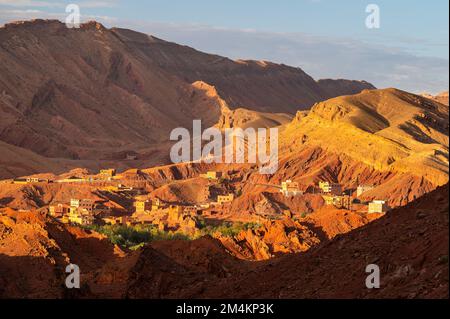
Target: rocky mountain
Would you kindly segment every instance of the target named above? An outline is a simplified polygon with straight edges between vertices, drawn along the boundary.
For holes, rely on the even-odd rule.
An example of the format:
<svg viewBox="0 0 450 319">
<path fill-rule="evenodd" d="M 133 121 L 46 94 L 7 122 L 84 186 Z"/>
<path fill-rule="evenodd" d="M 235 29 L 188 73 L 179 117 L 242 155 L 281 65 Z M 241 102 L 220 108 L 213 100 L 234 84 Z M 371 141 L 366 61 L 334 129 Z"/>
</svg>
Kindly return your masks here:
<svg viewBox="0 0 450 319">
<path fill-rule="evenodd" d="M 366 195 L 373 198 L 396 198 L 391 204 L 405 204 L 434 188 L 448 183 L 449 145 L 449 114 L 448 107 L 428 99 L 395 89 L 365 91 L 355 95 L 334 98 L 314 105 L 309 113 L 299 112 L 296 117 L 281 134 L 280 154 L 282 154 L 281 166 L 296 174 L 286 176 L 297 180 L 316 181 L 323 179 L 339 182 L 348 187 L 367 184 L 379 186 Z"/>
<path fill-rule="evenodd" d="M 365 82 L 338 80 L 315 81 L 300 69 L 268 62 L 248 61 L 234 61 L 220 56 L 203 53 L 188 47 L 164 41 L 148 35 L 124 29 L 108 29 L 95 22 L 83 24 L 80 29 L 69 29 L 61 22 L 50 20 L 35 20 L 6 24 L 0 30 L 0 141 L 18 147 L 13 153 L 24 155 L 20 149 L 26 149 L 46 158 L 62 158 L 48 166 L 61 170 L 65 166 L 74 167 L 69 160 L 88 160 L 80 166 L 89 167 L 102 160 L 114 160 L 122 162 L 127 153 L 138 151 L 141 163 L 153 164 L 167 160 L 167 147 L 162 146 L 174 127 L 190 127 L 193 119 L 202 119 L 205 126 L 217 124 L 221 116 L 221 108 L 199 83 L 212 87 L 231 110 L 244 107 L 244 117 L 259 117 L 256 112 L 283 113 L 281 120 L 301 109 L 307 109 L 316 102 L 335 96 L 356 92 L 373 86 Z M 35 172 L 33 165 L 19 163 L 21 169 L 11 169 L 11 174 L 20 174 L 24 171 Z M 270 118 L 266 123 L 278 123 Z M 9 168 L 2 168 L 3 173 Z"/>
<path fill-rule="evenodd" d="M 242 183 L 242 197 L 236 199 L 232 204 L 234 210 L 255 210 L 258 203 L 268 199 L 272 203 L 283 203 L 277 207 L 288 207 L 294 211 L 305 211 L 304 203 L 287 203 L 273 196 L 274 189 L 262 185 L 280 185 L 282 181 L 291 180 L 298 182 L 303 191 L 323 181 L 340 183 L 348 191 L 355 192 L 359 185 L 373 185 L 373 189 L 365 193 L 361 200 L 385 199 L 393 207 L 405 205 L 440 186 L 448 183 L 449 148 L 449 111 L 447 106 L 424 97 L 394 89 L 366 90 L 358 94 L 338 97 L 315 104 L 309 112 L 299 112 L 292 121 L 279 127 L 280 137 L 278 170 L 272 175 L 262 175 L 257 172 L 242 168 L 232 168 L 241 170 L 241 176 L 245 176 L 245 183 Z"/>
<path fill-rule="evenodd" d="M 364 226 L 365 222 L 361 218 L 340 212 L 325 212 L 309 218 L 303 226 L 295 226 L 294 221 L 265 226 L 264 241 L 258 242 L 280 249 L 298 233 L 298 245 L 312 245 L 308 251 L 296 254 L 287 254 L 267 261 L 249 262 L 230 255 L 231 244 L 225 246 L 220 241 L 207 236 L 193 241 L 169 241 L 155 242 L 135 251 L 124 251 L 113 245 L 102 235 L 57 223 L 43 214 L 35 212 L 17 212 L 10 209 L 0 209 L 0 297 L 33 298 L 268 298 L 448 298 L 448 184 L 404 207 L 394 209 L 386 215 Z M 80 266 L 82 281 L 82 289 L 70 292 L 64 288 L 65 268 L 70 262 Z M 381 271 L 381 289 L 369 290 L 365 286 L 367 264 L 377 264 Z M 351 226 L 361 227 L 355 230 Z M 248 234 L 245 240 L 251 240 Z"/>
<path fill-rule="evenodd" d="M 448 225 L 449 217 L 448 194 L 449 189 L 447 185 L 404 207 L 393 210 L 383 217 L 365 226 L 327 242 L 303 254 L 288 255 L 261 265 L 258 269 L 227 278 L 216 283 L 207 283 L 197 296 L 208 298 L 226 298 L 230 296 L 237 298 L 257 297 L 262 298 L 399 298 L 449 298 L 448 271 Z M 366 288 L 365 281 L 368 275 L 365 270 L 368 264 L 375 264 L 380 267 L 381 288 L 370 290 Z M 144 281 L 135 281 L 132 292 L 138 292 L 134 287 L 139 287 L 143 293 Z"/>
<path fill-rule="evenodd" d="M 395 89 L 375 89 L 369 82 L 349 80 L 315 80 L 300 69 L 264 61 L 235 61 L 125 29 L 108 29 L 96 22 L 83 23 L 80 29 L 68 29 L 60 21 L 35 20 L 8 24 L 0 28 L 0 166 L 0 298 L 353 298 L 448 298 L 448 220 L 449 120 L 448 95 L 421 96 Z M 185 163 L 167 165 L 170 145 L 169 134 L 174 127 L 190 128 L 194 119 L 201 119 L 204 127 L 279 128 L 278 170 L 270 175 L 262 175 L 254 163 L 227 164 Z M 46 214 L 50 204 L 69 202 L 74 197 L 102 202 L 113 217 L 132 216 L 137 198 L 158 199 L 167 206 L 167 211 L 157 209 L 145 216 L 153 226 L 134 225 L 133 230 L 148 226 L 148 238 L 139 244 L 116 246 L 117 242 L 92 230 L 61 223 Z M 372 185 L 372 189 L 354 199 L 347 209 L 326 205 L 327 200 L 316 187 L 320 181 L 338 182 L 350 197 L 359 185 Z M 65 268 L 70 262 L 81 266 L 82 288 L 72 292 L 64 288 Z M 365 288 L 365 266 L 377 263 L 382 271 L 382 288 L 373 292 Z M 374 199 L 385 200 L 392 209 L 386 214 L 368 214 L 366 203 Z M 189 216 L 190 240 L 168 240 L 163 236 L 182 235 L 173 219 L 183 221 Z M 206 203 L 212 206 L 201 213 L 194 211 L 187 216 L 172 211 L 173 205 L 192 206 Z M 280 184 L 291 179 L 304 195 L 286 196 L 280 192 Z M 115 167 L 118 171 L 112 180 L 103 178 L 94 182 L 98 168 Z M 3 177 L 31 176 L 49 180 L 19 183 Z M 233 202 L 223 205 L 210 203 L 227 194 L 233 194 Z M 211 170 L 224 173 L 216 182 L 201 176 Z M 71 178 L 83 178 L 84 182 L 75 183 Z M 123 192 L 123 185 L 136 188 Z"/>
<path fill-rule="evenodd" d="M 422 94 L 422 96 L 436 101 L 445 105 L 449 106 L 449 93 L 447 90 L 446 92 L 442 92 L 436 95 L 432 95 L 427 93 Z"/>
<path fill-rule="evenodd" d="M 168 202 L 197 204 L 204 197 L 205 183 L 198 175 L 209 170 L 232 172 L 231 186 L 241 194 L 231 203 L 230 213 L 267 211 L 280 212 L 286 209 L 299 213 L 317 210 L 323 203 L 320 197 L 307 195 L 298 199 L 288 200 L 281 195 L 278 189 L 269 185 L 281 185 L 282 181 L 291 180 L 298 182 L 304 192 L 321 181 L 338 182 L 349 192 L 355 192 L 358 185 L 371 185 L 375 187 L 363 195 L 360 200 L 385 199 L 391 207 L 402 206 L 448 182 L 448 107 L 429 99 L 395 89 L 365 91 L 359 94 L 340 97 L 318 103 L 308 112 L 299 112 L 293 120 L 278 114 L 269 114 L 240 109 L 231 110 L 214 88 L 202 82 L 197 82 L 192 85 L 210 98 L 222 113 L 219 127 L 229 127 L 237 125 L 243 127 L 280 125 L 280 140 L 278 170 L 272 175 L 261 175 L 253 165 L 239 164 L 183 164 L 142 169 L 142 176 L 151 194 Z M 38 208 L 42 206 L 35 202 L 30 203 L 21 199 L 28 193 L 27 187 L 4 184 L 0 190 L 0 198 L 11 198 L 9 207 L 23 209 Z M 5 165 L 24 173 L 28 167 L 24 158 L 14 156 L 16 147 L 5 144 L 8 148 L 3 157 Z M 60 190 L 58 185 L 47 184 L 41 187 L 40 201 L 45 204 Z M 35 156 L 32 167 L 43 172 L 53 171 L 53 161 L 46 162 L 44 157 Z M 70 173 L 68 164 L 64 163 L 66 175 Z M 88 173 L 73 173 L 74 176 L 83 177 Z M 73 191 L 70 185 L 64 188 L 64 192 Z M 124 178 L 123 183 L 134 183 Z M 72 161 L 74 166 L 82 161 Z"/>
</svg>

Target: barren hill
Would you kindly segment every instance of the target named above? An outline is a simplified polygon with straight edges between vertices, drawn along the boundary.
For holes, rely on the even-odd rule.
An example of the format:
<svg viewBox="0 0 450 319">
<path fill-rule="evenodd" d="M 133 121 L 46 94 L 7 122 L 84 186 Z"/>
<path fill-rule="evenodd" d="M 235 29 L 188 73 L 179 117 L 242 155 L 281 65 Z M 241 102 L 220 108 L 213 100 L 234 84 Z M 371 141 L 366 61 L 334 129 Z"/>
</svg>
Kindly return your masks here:
<svg viewBox="0 0 450 319">
<path fill-rule="evenodd" d="M 49 158 L 100 160 L 107 158 L 123 159 L 127 152 L 140 151 L 142 161 L 149 159 L 153 144 L 159 150 L 162 142 L 167 141 L 171 130 L 176 127 L 190 127 L 193 119 L 202 119 L 205 126 L 211 126 L 217 123 L 221 115 L 221 110 L 215 103 L 215 98 L 207 95 L 203 89 L 193 84 L 201 81 L 215 88 L 220 96 L 231 109 L 243 108 L 258 112 L 295 114 L 296 110 L 308 108 L 314 103 L 330 97 L 373 87 L 365 81 L 342 85 L 341 80 L 328 82 L 325 86 L 315 81 L 300 69 L 266 62 L 244 61 L 233 61 L 226 58 L 197 51 L 191 48 L 164 41 L 148 35 L 124 29 L 107 29 L 97 22 L 84 23 L 80 29 L 67 29 L 63 23 L 52 20 L 35 20 L 7 24 L 0 29 L 0 140 Z"/>
<path fill-rule="evenodd" d="M 384 217 L 345 235 L 339 236 L 305 253 L 284 256 L 267 262 L 262 262 L 247 271 L 243 268 L 239 271 L 229 270 L 224 279 L 212 278 L 204 274 L 198 276 L 205 279 L 200 283 L 192 272 L 187 272 L 178 277 L 173 269 L 166 269 L 168 276 L 156 287 L 152 283 L 154 278 L 161 278 L 151 265 L 149 251 L 142 253 L 130 283 L 127 296 L 141 298 L 154 295 L 157 288 L 159 296 L 179 298 L 343 298 L 448 298 L 448 185 L 406 206 L 395 210 Z M 365 282 L 367 275 L 365 271 L 368 264 L 377 264 L 381 271 L 381 288 L 372 290 L 366 289 Z M 199 250 L 196 255 L 202 255 Z"/>
<path fill-rule="evenodd" d="M 228 251 L 233 252 L 232 242 L 225 246 L 209 236 L 193 241 L 155 242 L 135 252 L 125 252 L 112 245 L 101 235 L 60 224 L 37 212 L 16 212 L 10 209 L 0 210 L 0 297 L 35 298 L 91 297 L 106 298 L 331 298 L 448 298 L 448 189 L 447 185 L 358 229 L 352 230 L 367 223 L 362 217 L 349 212 L 339 211 L 325 211 L 303 221 L 302 226 L 290 220 L 264 225 L 262 241 L 245 233 L 240 244 L 247 240 L 248 247 L 268 247 L 283 252 L 287 243 L 297 237 L 296 243 L 303 247 L 314 245 L 307 253 L 289 254 L 268 261 L 250 262 L 238 259 L 230 255 Z M 71 262 L 80 266 L 82 277 L 82 289 L 71 292 L 64 288 L 65 268 Z M 381 270 L 381 289 L 369 290 L 365 287 L 366 269 L 367 264 L 377 264 Z"/>
<path fill-rule="evenodd" d="M 422 94 L 422 96 L 436 101 L 445 105 L 449 106 L 449 92 L 447 91 L 443 92 L 442 92 L 436 95 L 427 94 L 427 93 Z"/>
<path fill-rule="evenodd" d="M 429 99 L 395 89 L 365 91 L 354 95 L 338 97 L 315 104 L 309 112 L 299 112 L 293 121 L 280 127 L 280 143 L 278 169 L 273 175 L 263 176 L 255 172 L 243 170 L 241 176 L 246 176 L 242 188 L 243 196 L 236 199 L 233 208 L 250 209 L 262 200 L 261 193 L 278 191 L 261 185 L 280 185 L 282 181 L 291 180 L 299 183 L 301 189 L 305 191 L 312 185 L 316 185 L 321 181 L 337 182 L 350 192 L 354 192 L 359 185 L 371 185 L 375 187 L 363 195 L 362 200 L 382 199 L 387 201 L 391 207 L 402 206 L 448 182 L 449 146 L 448 131 L 449 115 L 448 107 Z M 302 210 L 301 206 L 292 207 L 294 211 Z"/>
<path fill-rule="evenodd" d="M 294 121 L 288 125 L 282 134 L 282 153 L 289 163 L 297 159 L 296 155 L 308 149 L 320 149 L 337 157 L 337 162 L 334 168 L 337 173 L 340 167 L 348 165 L 349 161 L 358 163 L 382 174 L 396 174 L 409 175 L 422 180 L 422 184 L 428 182 L 434 185 L 442 185 L 448 182 L 449 112 L 446 106 L 422 97 L 394 89 L 364 91 L 359 94 L 334 98 L 314 105 L 308 114 L 299 113 Z M 353 175 L 354 182 L 364 183 L 364 173 Z M 331 178 L 338 178 L 335 173 Z"/>
</svg>

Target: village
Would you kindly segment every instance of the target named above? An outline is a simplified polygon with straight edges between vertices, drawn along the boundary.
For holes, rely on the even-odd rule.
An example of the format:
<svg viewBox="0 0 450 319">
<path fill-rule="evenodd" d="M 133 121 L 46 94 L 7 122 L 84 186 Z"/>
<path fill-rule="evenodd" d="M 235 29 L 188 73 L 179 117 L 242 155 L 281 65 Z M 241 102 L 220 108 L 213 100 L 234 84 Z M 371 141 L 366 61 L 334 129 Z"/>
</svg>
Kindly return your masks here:
<svg viewBox="0 0 450 319">
<path fill-rule="evenodd" d="M 121 225 L 125 226 L 142 225 L 153 225 L 161 231 L 181 231 L 185 233 L 194 233 L 200 226 L 202 220 L 214 220 L 218 212 L 229 210 L 233 203 L 241 194 L 231 187 L 227 186 L 229 175 L 218 171 L 209 171 L 199 176 L 207 182 L 202 200 L 194 204 L 178 203 L 167 202 L 157 197 L 152 197 L 145 188 L 145 181 L 127 178 L 110 168 L 100 170 L 98 174 L 81 177 L 71 176 L 53 180 L 49 179 L 32 177 L 7 180 L 0 182 L 23 185 L 31 185 L 43 183 L 69 184 L 74 186 L 84 184 L 90 185 L 95 188 L 98 193 L 103 195 L 100 199 L 84 198 L 71 198 L 64 202 L 52 202 L 48 207 L 48 215 L 62 223 L 85 226 L 94 225 Z M 339 209 L 359 212 L 365 214 L 383 214 L 389 210 L 386 199 L 378 199 L 367 201 L 360 200 L 361 195 L 373 189 L 374 185 L 359 185 L 356 190 L 344 190 L 341 184 L 322 181 L 315 185 L 310 185 L 303 192 L 298 182 L 286 180 L 279 185 L 260 185 L 275 189 L 288 200 L 308 193 L 319 194 L 322 198 L 325 205 Z M 292 216 L 295 212 L 280 211 L 278 216 L 272 216 L 268 218 L 276 218 L 287 215 Z M 252 218 L 256 221 L 261 221 L 268 217 L 255 214 Z M 126 172 L 137 176 L 141 175 L 138 169 Z M 118 205 L 122 201 L 126 204 Z"/>
</svg>

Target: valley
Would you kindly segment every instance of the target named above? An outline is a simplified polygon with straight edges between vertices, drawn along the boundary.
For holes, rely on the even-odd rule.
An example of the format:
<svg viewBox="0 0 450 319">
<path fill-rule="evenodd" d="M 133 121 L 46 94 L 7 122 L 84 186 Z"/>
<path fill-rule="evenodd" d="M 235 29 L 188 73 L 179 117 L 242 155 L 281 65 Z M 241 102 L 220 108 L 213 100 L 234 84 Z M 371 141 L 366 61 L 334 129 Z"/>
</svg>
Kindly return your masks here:
<svg viewBox="0 0 450 319">
<path fill-rule="evenodd" d="M 203 52 L 128 29 L 106 27 L 95 21 L 83 23 L 79 29 L 69 29 L 60 21 L 41 19 L 8 23 L 0 28 L 0 287 L 0 298 L 254 298 L 448 298 L 448 217 L 449 121 L 448 91 L 435 96 L 428 94 L 419 95 L 394 88 L 376 88 L 366 81 L 321 79 L 317 81 L 299 68 L 265 61 L 237 60 Z M 248 129 L 277 130 L 276 170 L 264 175 L 258 162 L 188 160 L 173 164 L 170 154 L 175 142 L 169 137 L 176 127 L 192 132 L 197 121 L 221 134 L 228 129 Z M 367 290 L 364 285 L 366 265 L 377 263 L 383 271 L 382 290 Z M 81 290 L 64 289 L 65 267 L 73 263 L 81 269 Z M 248 135 L 241 146 L 247 153 L 251 147 Z"/>
</svg>

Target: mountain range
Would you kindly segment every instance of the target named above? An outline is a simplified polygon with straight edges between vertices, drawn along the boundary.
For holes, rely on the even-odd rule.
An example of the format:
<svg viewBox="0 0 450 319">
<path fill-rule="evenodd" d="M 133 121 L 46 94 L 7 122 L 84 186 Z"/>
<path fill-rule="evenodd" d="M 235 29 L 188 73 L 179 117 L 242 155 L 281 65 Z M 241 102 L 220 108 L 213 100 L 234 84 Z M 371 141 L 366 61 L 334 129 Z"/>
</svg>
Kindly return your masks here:
<svg viewBox="0 0 450 319">
<path fill-rule="evenodd" d="M 448 93 L 419 95 L 393 88 L 378 89 L 366 81 L 321 79 L 317 81 L 300 69 L 266 61 L 232 60 L 127 29 L 107 28 L 96 22 L 83 23 L 79 29 L 69 29 L 57 20 L 33 20 L 6 24 L 0 28 L 0 257 L 0 298 L 394 298 L 448 298 L 448 218 L 449 116 Z M 170 131 L 178 126 L 190 130 L 195 119 L 202 120 L 203 128 L 277 128 L 279 133 L 278 168 L 273 174 L 261 175 L 257 165 L 250 163 L 169 163 Z M 364 285 L 366 265 L 375 263 L 382 268 L 382 290 L 370 291 Z M 74 262 L 83 270 L 81 290 L 64 289 L 65 267 Z M 71 212 L 92 216 L 93 224 L 74 226 Z M 328 193 L 318 186 L 322 181 L 337 185 L 344 192 Z M 385 201 L 382 212 L 370 213 L 370 201 Z M 92 204 L 92 211 L 71 205 L 73 199 Z M 117 169 L 109 175 L 98 171 L 103 168 Z M 291 185 L 291 194 L 282 192 L 284 185 Z M 220 203 L 219 197 L 231 198 L 227 203 Z M 148 208 L 142 212 L 138 212 L 138 203 Z M 208 173 L 219 174 L 220 178 L 208 178 Z M 13 180 L 18 177 L 35 177 L 29 180 Z M 356 195 L 359 185 L 367 190 Z M 56 209 L 67 211 L 59 218 Z"/>
<path fill-rule="evenodd" d="M 116 28 L 108 29 L 96 22 L 85 23 L 78 29 L 69 29 L 61 22 L 54 20 L 35 20 L 7 24 L 0 29 L 0 110 L 0 146 L 8 156 L 1 161 L 10 163 L 8 168 L 1 166 L 0 175 L 5 176 L 29 174 L 44 169 L 61 172 L 68 168 L 76 167 L 75 159 L 80 166 L 95 167 L 98 163 L 125 159 L 127 153 L 138 154 L 139 159 L 148 166 L 167 162 L 167 148 L 161 147 L 168 140 L 170 131 L 176 127 L 192 127 L 192 119 L 201 119 L 205 126 L 213 126 L 221 118 L 222 108 L 215 103 L 216 96 L 209 96 L 207 87 L 212 87 L 231 110 L 239 109 L 260 119 L 259 113 L 279 113 L 283 119 L 292 117 L 299 110 L 309 109 L 314 103 L 336 96 L 357 93 L 364 89 L 374 89 L 372 85 L 363 81 L 337 80 L 315 80 L 298 68 L 261 61 L 234 61 L 224 57 L 203 53 L 191 48 L 164 41 L 148 35 L 129 30 Z"/>
</svg>

